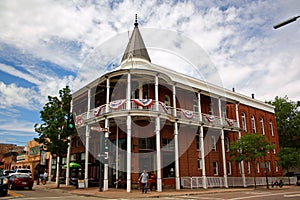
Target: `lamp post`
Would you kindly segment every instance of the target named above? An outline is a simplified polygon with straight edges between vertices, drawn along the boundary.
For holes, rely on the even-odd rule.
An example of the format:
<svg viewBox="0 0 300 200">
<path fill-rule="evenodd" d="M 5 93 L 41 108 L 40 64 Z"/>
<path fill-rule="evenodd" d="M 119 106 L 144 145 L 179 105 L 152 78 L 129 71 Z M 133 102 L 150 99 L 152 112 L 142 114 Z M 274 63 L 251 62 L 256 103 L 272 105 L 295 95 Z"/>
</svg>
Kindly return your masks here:
<svg viewBox="0 0 300 200">
<path fill-rule="evenodd" d="M 286 25 L 295 21 L 299 18 L 300 18 L 300 14 L 299 16 L 296 16 L 289 19 L 278 24 L 273 26 L 274 29 L 276 29 Z"/>
</svg>

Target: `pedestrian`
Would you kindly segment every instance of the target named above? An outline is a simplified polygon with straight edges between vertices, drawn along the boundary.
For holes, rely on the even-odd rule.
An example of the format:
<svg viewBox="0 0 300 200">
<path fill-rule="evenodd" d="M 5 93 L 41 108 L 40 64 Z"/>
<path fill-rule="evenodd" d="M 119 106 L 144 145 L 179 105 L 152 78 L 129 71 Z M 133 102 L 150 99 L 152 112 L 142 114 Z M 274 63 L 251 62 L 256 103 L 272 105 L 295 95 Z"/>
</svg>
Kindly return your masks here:
<svg viewBox="0 0 300 200">
<path fill-rule="evenodd" d="M 46 183 L 48 180 L 48 175 L 47 170 L 45 170 L 43 176 L 43 184 L 47 184 Z"/>
<path fill-rule="evenodd" d="M 150 191 L 152 191 L 154 186 L 155 189 L 157 189 L 156 183 L 156 179 L 157 177 L 155 173 L 153 171 L 150 175 Z"/>
<path fill-rule="evenodd" d="M 143 173 L 142 173 L 139 178 L 139 182 L 143 183 L 142 184 L 142 193 L 147 193 L 148 187 L 148 174 L 145 169 L 144 171 L 143 169 Z"/>
</svg>

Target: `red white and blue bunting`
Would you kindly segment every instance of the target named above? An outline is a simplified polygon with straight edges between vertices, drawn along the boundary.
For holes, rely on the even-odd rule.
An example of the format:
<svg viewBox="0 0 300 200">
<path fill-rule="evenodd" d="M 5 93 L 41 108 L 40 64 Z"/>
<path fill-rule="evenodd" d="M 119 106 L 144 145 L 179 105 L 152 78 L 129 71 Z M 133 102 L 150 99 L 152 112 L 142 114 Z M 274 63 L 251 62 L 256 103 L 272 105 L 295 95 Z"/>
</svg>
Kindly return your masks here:
<svg viewBox="0 0 300 200">
<path fill-rule="evenodd" d="M 194 112 L 189 110 L 181 109 L 181 111 L 186 118 L 189 119 L 193 118 L 194 116 Z"/>
<path fill-rule="evenodd" d="M 110 102 L 109 107 L 114 110 L 118 110 L 126 101 L 125 99 L 121 100 L 117 100 Z"/>
<path fill-rule="evenodd" d="M 139 106 L 147 107 L 153 105 L 154 102 L 153 99 L 133 99 L 133 100 L 135 103 L 136 104 Z"/>
<path fill-rule="evenodd" d="M 208 122 L 214 122 L 215 120 L 215 116 L 211 115 L 206 115 L 206 120 L 207 118 Z"/>
<path fill-rule="evenodd" d="M 233 126 L 234 124 L 234 120 L 226 118 L 226 120 L 229 126 Z"/>
<path fill-rule="evenodd" d="M 94 115 L 95 117 L 100 115 L 100 114 L 102 110 L 105 106 L 106 105 L 102 105 L 96 108 L 94 108 Z"/>
<path fill-rule="evenodd" d="M 168 106 L 166 106 L 166 104 L 162 102 L 159 102 L 159 103 L 165 112 L 168 113 Z"/>
</svg>

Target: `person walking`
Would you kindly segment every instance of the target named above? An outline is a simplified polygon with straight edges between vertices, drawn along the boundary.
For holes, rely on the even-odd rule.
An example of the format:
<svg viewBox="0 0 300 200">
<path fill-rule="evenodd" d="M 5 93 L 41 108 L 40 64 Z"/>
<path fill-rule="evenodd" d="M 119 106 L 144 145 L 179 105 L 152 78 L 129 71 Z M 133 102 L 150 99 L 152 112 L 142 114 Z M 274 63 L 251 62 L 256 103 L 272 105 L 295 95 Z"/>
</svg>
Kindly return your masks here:
<svg viewBox="0 0 300 200">
<path fill-rule="evenodd" d="M 141 174 L 139 178 L 139 182 L 143 183 L 142 184 L 142 193 L 147 193 L 148 189 L 148 176 L 149 176 L 147 172 L 145 171 L 147 170 L 143 170 L 143 173 Z"/>
<path fill-rule="evenodd" d="M 155 173 L 153 171 L 150 175 L 150 191 L 154 190 L 153 189 L 153 188 L 157 189 L 156 183 L 156 179 L 157 177 Z"/>
</svg>

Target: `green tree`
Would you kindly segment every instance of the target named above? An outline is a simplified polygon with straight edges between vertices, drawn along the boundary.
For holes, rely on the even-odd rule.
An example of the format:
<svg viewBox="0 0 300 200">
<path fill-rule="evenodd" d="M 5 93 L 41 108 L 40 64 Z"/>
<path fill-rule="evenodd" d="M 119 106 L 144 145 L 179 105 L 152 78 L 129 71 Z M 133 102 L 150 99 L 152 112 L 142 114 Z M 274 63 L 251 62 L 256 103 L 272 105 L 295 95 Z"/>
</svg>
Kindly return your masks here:
<svg viewBox="0 0 300 200">
<path fill-rule="evenodd" d="M 256 189 L 256 172 L 255 167 L 257 163 L 261 158 L 266 156 L 267 152 L 275 148 L 275 146 L 274 145 L 270 145 L 270 143 L 267 138 L 263 135 L 256 133 L 246 133 L 238 140 L 232 143 L 230 147 L 231 153 L 231 160 L 238 162 L 244 161 L 249 162 L 250 162 L 251 166 L 251 169 L 254 173 L 254 183 Z"/>
<path fill-rule="evenodd" d="M 68 143 L 69 142 L 68 137 L 74 134 L 76 130 L 71 130 L 67 128 L 67 117 L 70 110 L 70 103 L 72 99 L 71 91 L 67 85 L 64 89 L 59 90 L 59 97 L 48 96 L 48 102 L 44 105 L 43 110 L 40 111 L 40 117 L 43 124 L 35 124 L 34 127 L 35 131 L 38 133 L 39 137 L 34 139 L 39 143 L 47 145 L 47 149 L 51 154 L 61 158 L 61 157 L 67 153 Z M 59 187 L 59 184 L 56 185 Z M 59 177 L 57 177 L 59 181 Z"/>
<path fill-rule="evenodd" d="M 280 158 L 279 164 L 283 169 L 287 170 L 287 174 L 289 174 L 289 171 L 291 168 L 299 166 L 300 162 L 300 155 L 298 151 L 294 148 L 284 147 L 286 148 L 281 148 L 278 154 L 279 160 Z M 289 179 L 289 183 L 290 185 L 290 181 Z"/>
<path fill-rule="evenodd" d="M 274 106 L 275 106 L 275 113 L 276 117 L 277 129 L 279 137 L 279 142 L 281 147 L 285 147 L 298 148 L 296 149 L 300 150 L 300 110 L 298 109 L 300 105 L 300 102 L 294 102 L 289 100 L 287 96 L 286 96 L 282 98 L 280 97 L 275 97 L 274 101 L 267 102 L 270 104 Z"/>
</svg>

